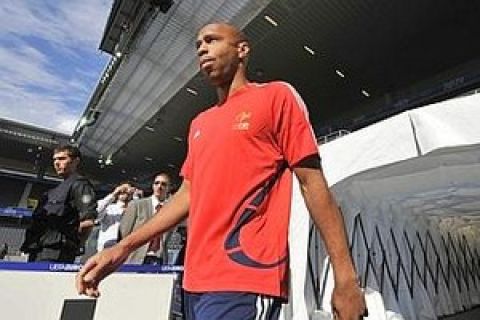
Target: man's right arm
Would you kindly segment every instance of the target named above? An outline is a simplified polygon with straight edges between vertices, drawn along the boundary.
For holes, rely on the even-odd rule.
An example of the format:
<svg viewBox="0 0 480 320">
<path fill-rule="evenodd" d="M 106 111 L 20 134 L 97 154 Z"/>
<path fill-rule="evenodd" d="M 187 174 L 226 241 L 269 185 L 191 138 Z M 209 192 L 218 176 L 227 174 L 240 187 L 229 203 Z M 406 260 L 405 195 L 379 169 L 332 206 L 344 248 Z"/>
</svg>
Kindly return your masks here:
<svg viewBox="0 0 480 320">
<path fill-rule="evenodd" d="M 98 214 L 97 219 L 100 220 L 106 215 L 106 208 L 115 201 L 115 194 L 113 193 L 111 193 L 109 194 L 103 198 L 97 201 L 97 210 Z"/>
<path fill-rule="evenodd" d="M 190 202 L 190 182 L 185 179 L 179 190 L 166 205 L 162 207 L 162 214 L 155 215 L 145 224 L 120 241 L 117 245 L 99 252 L 88 260 L 76 276 L 76 286 L 79 294 L 85 294 L 92 297 L 99 297 L 98 285 L 100 281 L 113 272 L 126 260 L 129 254 L 141 246 L 169 229 L 184 219 L 188 214 Z"/>
<path fill-rule="evenodd" d="M 74 182 L 71 191 L 72 203 L 78 212 L 80 222 L 78 228 L 78 234 L 80 238 L 82 243 L 84 243 L 89 235 L 94 225 L 94 221 L 98 215 L 97 210 L 97 205 L 95 192 L 91 183 L 84 179 L 79 179 Z"/>
</svg>

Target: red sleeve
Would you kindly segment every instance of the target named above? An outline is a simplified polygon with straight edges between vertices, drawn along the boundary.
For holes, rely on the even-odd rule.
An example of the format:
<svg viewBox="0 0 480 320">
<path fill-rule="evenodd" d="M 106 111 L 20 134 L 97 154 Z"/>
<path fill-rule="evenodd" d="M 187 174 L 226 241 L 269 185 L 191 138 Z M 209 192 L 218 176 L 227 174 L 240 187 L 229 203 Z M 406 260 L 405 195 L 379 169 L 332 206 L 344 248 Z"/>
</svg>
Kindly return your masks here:
<svg viewBox="0 0 480 320">
<path fill-rule="evenodd" d="M 276 99 L 277 106 L 274 111 L 275 131 L 277 141 L 285 159 L 288 162 L 289 166 L 293 166 L 306 157 L 314 154 L 318 154 L 318 149 L 316 141 L 308 116 L 308 111 L 302 99 L 296 90 L 292 86 L 287 83 L 279 83 L 276 89 L 278 90 Z"/>
</svg>

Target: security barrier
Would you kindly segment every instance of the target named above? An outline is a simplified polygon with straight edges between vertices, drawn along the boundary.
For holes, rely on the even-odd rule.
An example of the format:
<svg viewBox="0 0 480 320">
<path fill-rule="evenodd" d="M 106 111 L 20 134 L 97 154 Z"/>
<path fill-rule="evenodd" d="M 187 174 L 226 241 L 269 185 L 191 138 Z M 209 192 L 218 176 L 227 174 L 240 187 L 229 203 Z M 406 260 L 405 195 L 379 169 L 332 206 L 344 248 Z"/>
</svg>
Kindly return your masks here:
<svg viewBox="0 0 480 320">
<path fill-rule="evenodd" d="M 74 281 L 79 265 L 69 264 L 25 263 L 5 263 L 0 263 L 0 318 L 5 319 L 28 320 L 34 319 L 43 320 L 58 319 L 62 320 L 87 319 L 95 320 L 110 319 L 122 320 L 141 319 L 151 319 L 164 320 L 171 319 L 173 291 L 177 275 L 181 268 L 169 266 L 126 266 L 106 279 L 100 284 L 101 296 L 96 299 L 79 296 L 75 291 Z"/>
</svg>

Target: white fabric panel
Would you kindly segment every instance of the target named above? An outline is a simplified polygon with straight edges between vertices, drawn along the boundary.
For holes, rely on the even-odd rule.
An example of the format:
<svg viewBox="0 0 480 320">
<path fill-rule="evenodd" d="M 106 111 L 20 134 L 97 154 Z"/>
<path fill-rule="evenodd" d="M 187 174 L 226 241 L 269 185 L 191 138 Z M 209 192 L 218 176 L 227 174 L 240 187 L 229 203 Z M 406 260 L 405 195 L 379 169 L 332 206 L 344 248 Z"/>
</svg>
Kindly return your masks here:
<svg viewBox="0 0 480 320">
<path fill-rule="evenodd" d="M 463 97 L 454 99 L 438 103 L 408 112 L 414 127 L 421 153 L 425 154 L 433 150 L 445 147 L 474 144 L 480 142 L 480 128 L 479 124 L 480 118 L 480 94 Z"/>
<path fill-rule="evenodd" d="M 480 119 L 480 93 L 431 105 L 403 113 L 347 135 L 321 146 L 322 165 L 330 186 L 342 180 L 357 173 L 373 168 L 411 158 L 445 147 L 480 143 L 480 127 L 478 123 Z"/>
<path fill-rule="evenodd" d="M 309 214 L 300 191 L 298 180 L 295 178 L 293 181 L 293 188 L 291 213 L 289 225 L 289 243 L 290 265 L 290 282 L 291 280 L 290 291 L 289 304 L 283 308 L 283 314 L 280 319 L 304 320 L 308 318 L 306 298 L 304 293 L 305 289 L 307 265 L 308 253 L 308 244 L 309 238 L 308 233 L 310 221 Z"/>
<path fill-rule="evenodd" d="M 410 120 L 407 114 L 402 114 L 378 123 L 323 145 L 319 148 L 322 159 L 322 164 L 327 181 L 332 185 L 354 174 L 362 171 L 405 159 L 411 158 L 418 155 L 415 143 L 414 134 L 411 128 Z"/>
</svg>

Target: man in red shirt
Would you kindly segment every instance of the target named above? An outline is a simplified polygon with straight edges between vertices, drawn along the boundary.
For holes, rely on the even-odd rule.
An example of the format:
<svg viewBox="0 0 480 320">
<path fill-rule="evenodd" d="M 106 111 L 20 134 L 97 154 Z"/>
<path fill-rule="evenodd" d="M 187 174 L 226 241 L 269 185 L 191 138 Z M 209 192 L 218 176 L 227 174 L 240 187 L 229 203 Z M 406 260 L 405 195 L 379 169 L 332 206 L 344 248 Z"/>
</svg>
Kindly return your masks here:
<svg viewBox="0 0 480 320">
<path fill-rule="evenodd" d="M 320 167 L 320 160 L 305 106 L 296 91 L 288 84 L 281 82 L 262 84 L 250 83 L 246 77 L 246 66 L 250 50 L 248 39 L 234 27 L 224 23 L 213 23 L 200 30 L 196 43 L 200 69 L 217 91 L 218 103 L 195 118 L 191 125 L 189 136 L 189 150 L 181 172 L 184 180 L 179 190 L 167 205 L 148 223 L 116 245 L 91 258 L 77 275 L 77 291 L 94 297 L 99 295 L 98 283 L 123 263 L 130 252 L 172 227 L 188 215 L 189 236 L 186 250 L 184 288 L 186 292 L 187 316 L 188 320 L 257 319 L 261 311 L 271 320 L 278 318 L 280 304 L 287 294 L 287 272 L 288 266 L 287 237 L 293 173 L 297 176 L 306 205 L 315 224 L 322 234 L 334 269 L 335 287 L 332 300 L 337 319 L 357 320 L 365 311 L 364 300 L 349 253 L 343 220 L 336 204 L 329 191 Z"/>
</svg>

